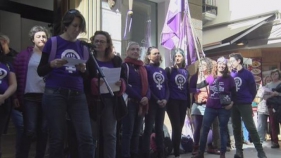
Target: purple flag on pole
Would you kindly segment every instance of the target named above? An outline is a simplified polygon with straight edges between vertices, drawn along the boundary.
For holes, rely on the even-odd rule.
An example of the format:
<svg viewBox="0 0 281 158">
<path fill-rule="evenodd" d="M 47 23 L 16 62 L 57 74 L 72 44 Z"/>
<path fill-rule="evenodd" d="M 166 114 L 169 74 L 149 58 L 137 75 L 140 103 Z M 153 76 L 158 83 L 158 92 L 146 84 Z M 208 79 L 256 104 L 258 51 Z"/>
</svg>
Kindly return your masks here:
<svg viewBox="0 0 281 158">
<path fill-rule="evenodd" d="M 187 43 L 186 43 L 188 48 L 187 51 L 188 49 L 187 57 L 186 55 L 187 61 L 187 65 L 189 65 L 195 63 L 197 58 L 196 53 L 195 45 L 194 40 L 195 42 L 194 38 L 195 38 L 193 33 L 191 23 L 190 24 L 191 20 L 191 17 L 188 16 L 191 15 L 187 13 L 191 10 L 189 10 L 189 6 L 188 1 L 186 5 L 185 3 L 185 11 L 184 18 L 183 22 L 184 20 L 185 30 L 185 36 L 187 36 Z"/>
<path fill-rule="evenodd" d="M 181 14 L 183 10 L 182 3 L 183 5 L 183 0 L 170 0 L 170 1 L 166 18 L 163 29 L 161 35 L 161 45 L 166 48 L 170 50 L 171 50 L 179 43 L 180 35 L 180 28 L 181 18 Z"/>
</svg>

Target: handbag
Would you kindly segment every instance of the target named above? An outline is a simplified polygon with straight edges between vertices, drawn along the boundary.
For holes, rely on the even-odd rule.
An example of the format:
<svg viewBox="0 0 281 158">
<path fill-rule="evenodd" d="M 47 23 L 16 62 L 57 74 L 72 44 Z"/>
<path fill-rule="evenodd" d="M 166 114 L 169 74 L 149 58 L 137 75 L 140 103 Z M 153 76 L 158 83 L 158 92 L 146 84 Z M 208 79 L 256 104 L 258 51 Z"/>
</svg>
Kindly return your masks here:
<svg viewBox="0 0 281 158">
<path fill-rule="evenodd" d="M 218 79 L 216 79 L 216 82 L 215 82 L 217 90 L 218 90 L 219 94 L 220 103 L 222 106 L 226 106 L 230 104 L 231 104 L 231 95 L 229 94 L 223 94 L 220 92 L 219 91 L 219 86 Z"/>
<path fill-rule="evenodd" d="M 266 104 L 269 106 L 276 105 L 281 105 L 281 96 L 276 96 L 269 98 L 266 100 Z"/>
</svg>

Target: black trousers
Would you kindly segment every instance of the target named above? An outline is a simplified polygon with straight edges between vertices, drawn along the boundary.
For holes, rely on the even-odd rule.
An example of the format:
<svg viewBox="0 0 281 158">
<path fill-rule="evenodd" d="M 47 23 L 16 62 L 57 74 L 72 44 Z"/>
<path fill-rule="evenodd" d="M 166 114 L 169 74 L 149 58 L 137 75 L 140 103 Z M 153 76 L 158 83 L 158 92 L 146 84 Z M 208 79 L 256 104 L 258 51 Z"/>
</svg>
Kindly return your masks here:
<svg viewBox="0 0 281 158">
<path fill-rule="evenodd" d="M 171 99 L 168 101 L 167 108 L 167 112 L 171 123 L 172 129 L 172 139 L 174 151 L 174 155 L 177 156 L 179 156 L 179 152 L 181 137 L 182 130 L 184 123 L 186 115 L 186 111 L 188 106 L 188 104 L 186 100 L 181 100 Z"/>
</svg>

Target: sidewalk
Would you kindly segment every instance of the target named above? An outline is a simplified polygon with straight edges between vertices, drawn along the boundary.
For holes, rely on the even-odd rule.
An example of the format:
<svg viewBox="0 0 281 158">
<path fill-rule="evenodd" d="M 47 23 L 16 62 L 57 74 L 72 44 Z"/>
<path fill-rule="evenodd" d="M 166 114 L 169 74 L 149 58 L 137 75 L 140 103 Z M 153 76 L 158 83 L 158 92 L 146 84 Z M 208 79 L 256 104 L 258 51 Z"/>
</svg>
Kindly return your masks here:
<svg viewBox="0 0 281 158">
<path fill-rule="evenodd" d="M 267 141 L 263 146 L 268 158 L 280 158 L 281 156 L 281 148 L 279 149 L 271 149 L 270 146 L 271 146 L 270 141 Z M 244 145 L 244 158 L 257 158 L 257 153 L 254 147 L 254 145 Z M 235 153 L 235 150 L 233 150 L 231 151 L 226 153 L 226 158 L 233 158 Z M 204 157 L 207 158 L 217 158 L 220 156 L 218 155 L 214 155 L 206 153 L 205 153 Z M 191 158 L 191 153 L 189 153 L 187 154 L 181 155 L 181 158 Z M 174 156 L 170 156 L 167 158 L 174 158 Z M 279 144 L 281 144 L 281 141 L 279 141 Z"/>
</svg>

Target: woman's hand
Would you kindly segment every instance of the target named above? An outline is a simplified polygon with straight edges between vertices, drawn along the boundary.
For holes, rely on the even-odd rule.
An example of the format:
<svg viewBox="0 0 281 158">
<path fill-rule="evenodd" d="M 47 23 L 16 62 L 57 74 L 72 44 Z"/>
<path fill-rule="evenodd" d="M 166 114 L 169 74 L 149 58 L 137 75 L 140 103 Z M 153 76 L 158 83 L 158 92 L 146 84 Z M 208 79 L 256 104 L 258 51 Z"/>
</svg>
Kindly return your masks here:
<svg viewBox="0 0 281 158">
<path fill-rule="evenodd" d="M 274 91 L 274 93 L 273 91 L 271 95 L 274 96 L 280 96 L 280 94 L 278 92 Z"/>
<path fill-rule="evenodd" d="M 117 86 L 121 86 L 122 81 L 120 80 L 116 82 L 115 85 Z"/>
<path fill-rule="evenodd" d="M 78 70 L 83 73 L 86 71 L 86 64 L 85 63 L 81 63 L 77 65 L 75 65 L 77 70 Z"/>
<path fill-rule="evenodd" d="M 166 106 L 167 102 L 168 101 L 164 99 L 162 100 L 158 100 L 157 102 L 160 106 L 162 108 Z"/>
<path fill-rule="evenodd" d="M 0 105 L 2 105 L 5 101 L 6 97 L 5 99 L 4 95 L 0 95 Z"/>
<path fill-rule="evenodd" d="M 97 85 L 102 86 L 104 84 L 104 80 L 101 78 L 100 77 L 100 82 L 98 84 L 98 80 L 95 81 L 95 85 L 96 85 L 99 86 Z"/>
<path fill-rule="evenodd" d="M 14 99 L 13 101 L 15 109 L 16 108 L 20 107 L 20 104 L 18 99 Z"/>
<path fill-rule="evenodd" d="M 147 105 L 148 103 L 148 98 L 147 97 L 143 97 L 140 102 L 142 105 Z"/>
<path fill-rule="evenodd" d="M 59 68 L 63 66 L 68 63 L 67 60 L 61 59 L 55 59 L 50 62 L 50 66 L 53 68 Z"/>
<path fill-rule="evenodd" d="M 231 109 L 233 105 L 233 101 L 228 105 L 224 107 L 227 111 L 228 110 Z"/>
</svg>

